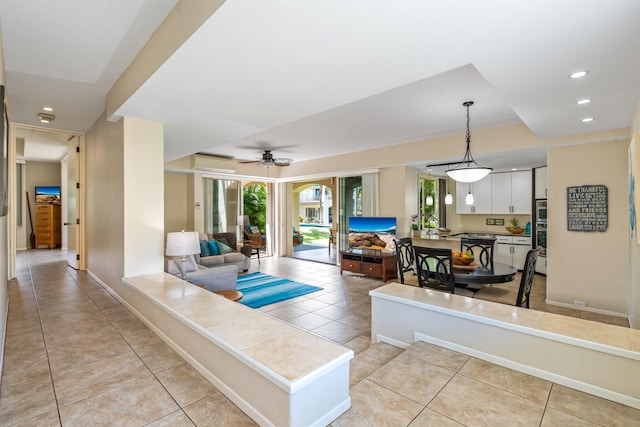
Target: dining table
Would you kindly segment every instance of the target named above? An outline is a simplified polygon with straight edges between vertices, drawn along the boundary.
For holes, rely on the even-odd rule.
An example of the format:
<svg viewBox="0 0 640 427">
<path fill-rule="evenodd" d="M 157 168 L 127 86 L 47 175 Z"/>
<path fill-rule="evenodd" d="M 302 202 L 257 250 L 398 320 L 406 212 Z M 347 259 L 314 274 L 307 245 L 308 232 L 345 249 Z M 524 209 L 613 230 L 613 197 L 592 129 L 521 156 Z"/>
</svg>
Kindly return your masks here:
<svg viewBox="0 0 640 427">
<path fill-rule="evenodd" d="M 453 266 L 454 280 L 456 285 L 483 285 L 509 282 L 514 280 L 518 269 L 508 264 L 498 262 L 494 262 L 485 266 L 474 263 L 466 266 L 458 265 Z"/>
</svg>

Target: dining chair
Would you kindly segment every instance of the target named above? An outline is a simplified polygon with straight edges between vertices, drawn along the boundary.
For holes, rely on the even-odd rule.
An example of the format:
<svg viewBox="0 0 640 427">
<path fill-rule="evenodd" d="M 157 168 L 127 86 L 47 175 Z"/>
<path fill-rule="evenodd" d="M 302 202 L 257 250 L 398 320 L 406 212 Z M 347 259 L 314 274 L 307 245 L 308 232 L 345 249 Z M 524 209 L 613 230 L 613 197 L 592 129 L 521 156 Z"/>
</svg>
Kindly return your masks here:
<svg viewBox="0 0 640 427">
<path fill-rule="evenodd" d="M 414 251 L 417 270 L 419 287 L 428 287 L 447 292 L 454 293 L 455 289 L 455 284 L 453 272 L 450 267 L 452 264 L 452 249 L 434 248 L 415 246 Z"/>
<path fill-rule="evenodd" d="M 488 268 L 492 268 L 494 260 L 494 249 L 495 239 L 475 238 L 461 238 L 460 245 L 460 252 L 471 251 L 482 267 Z"/>
<path fill-rule="evenodd" d="M 527 253 L 523 269 L 519 288 L 515 304 L 518 307 L 522 307 L 529 308 L 530 294 L 535 273 L 535 266 L 539 253 L 543 250 L 539 246 L 538 248 L 529 250 Z"/>
<path fill-rule="evenodd" d="M 416 274 L 415 267 L 415 262 L 414 249 L 412 244 L 412 240 L 409 236 L 405 238 L 397 238 L 393 239 L 395 246 L 398 269 L 398 275 L 402 284 L 405 283 L 404 273 L 411 272 L 415 275 Z"/>
</svg>

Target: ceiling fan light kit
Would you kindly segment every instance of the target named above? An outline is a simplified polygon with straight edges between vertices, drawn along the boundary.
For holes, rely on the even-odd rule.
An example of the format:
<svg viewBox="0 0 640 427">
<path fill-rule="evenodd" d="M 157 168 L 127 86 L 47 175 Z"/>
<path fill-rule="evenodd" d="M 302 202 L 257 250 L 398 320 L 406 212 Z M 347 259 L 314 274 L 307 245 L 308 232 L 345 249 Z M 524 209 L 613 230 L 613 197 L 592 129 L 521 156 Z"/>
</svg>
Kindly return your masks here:
<svg viewBox="0 0 640 427">
<path fill-rule="evenodd" d="M 478 181 L 487 176 L 493 169 L 491 168 L 480 166 L 472 157 L 470 149 L 470 143 L 471 139 L 469 123 L 470 122 L 469 113 L 469 107 L 473 105 L 473 101 L 467 101 L 462 104 L 467 110 L 466 146 L 466 152 L 461 162 L 454 168 L 444 171 L 447 175 L 456 181 L 466 183 L 470 183 Z"/>
<path fill-rule="evenodd" d="M 261 159 L 252 161 L 245 161 L 239 163 L 258 163 L 262 166 L 268 168 L 274 166 L 285 167 L 290 165 L 293 160 L 288 158 L 274 158 L 270 150 L 264 150 L 263 154 Z"/>
</svg>

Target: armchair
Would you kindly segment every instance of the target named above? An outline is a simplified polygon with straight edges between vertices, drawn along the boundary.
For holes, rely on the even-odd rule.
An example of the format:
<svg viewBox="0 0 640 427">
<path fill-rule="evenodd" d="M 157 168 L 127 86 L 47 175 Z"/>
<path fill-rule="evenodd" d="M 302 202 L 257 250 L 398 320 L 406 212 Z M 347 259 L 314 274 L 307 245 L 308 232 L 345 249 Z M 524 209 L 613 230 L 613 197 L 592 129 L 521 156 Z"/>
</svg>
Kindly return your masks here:
<svg viewBox="0 0 640 427">
<path fill-rule="evenodd" d="M 293 244 L 295 245 L 302 244 L 303 242 L 304 237 L 303 233 L 298 230 L 294 229 L 296 228 L 292 226 L 293 240 Z"/>
<path fill-rule="evenodd" d="M 244 244 L 252 248 L 252 253 L 256 253 L 260 265 L 260 250 L 266 248 L 266 241 L 265 237 L 260 233 L 258 228 L 254 226 L 245 226 L 243 230 L 245 239 L 244 240 Z"/>
</svg>

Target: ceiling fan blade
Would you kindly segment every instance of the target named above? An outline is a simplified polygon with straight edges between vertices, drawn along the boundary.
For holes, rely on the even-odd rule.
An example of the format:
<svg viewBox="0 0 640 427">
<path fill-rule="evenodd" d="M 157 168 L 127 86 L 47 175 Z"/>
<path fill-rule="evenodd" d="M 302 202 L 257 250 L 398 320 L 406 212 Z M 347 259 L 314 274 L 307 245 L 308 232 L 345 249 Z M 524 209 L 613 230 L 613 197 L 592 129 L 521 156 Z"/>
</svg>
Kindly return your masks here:
<svg viewBox="0 0 640 427">
<path fill-rule="evenodd" d="M 286 166 L 290 166 L 291 162 L 293 161 L 292 159 L 284 158 L 276 158 L 278 159 L 273 159 L 275 165 L 278 166 L 284 167 Z"/>
</svg>

